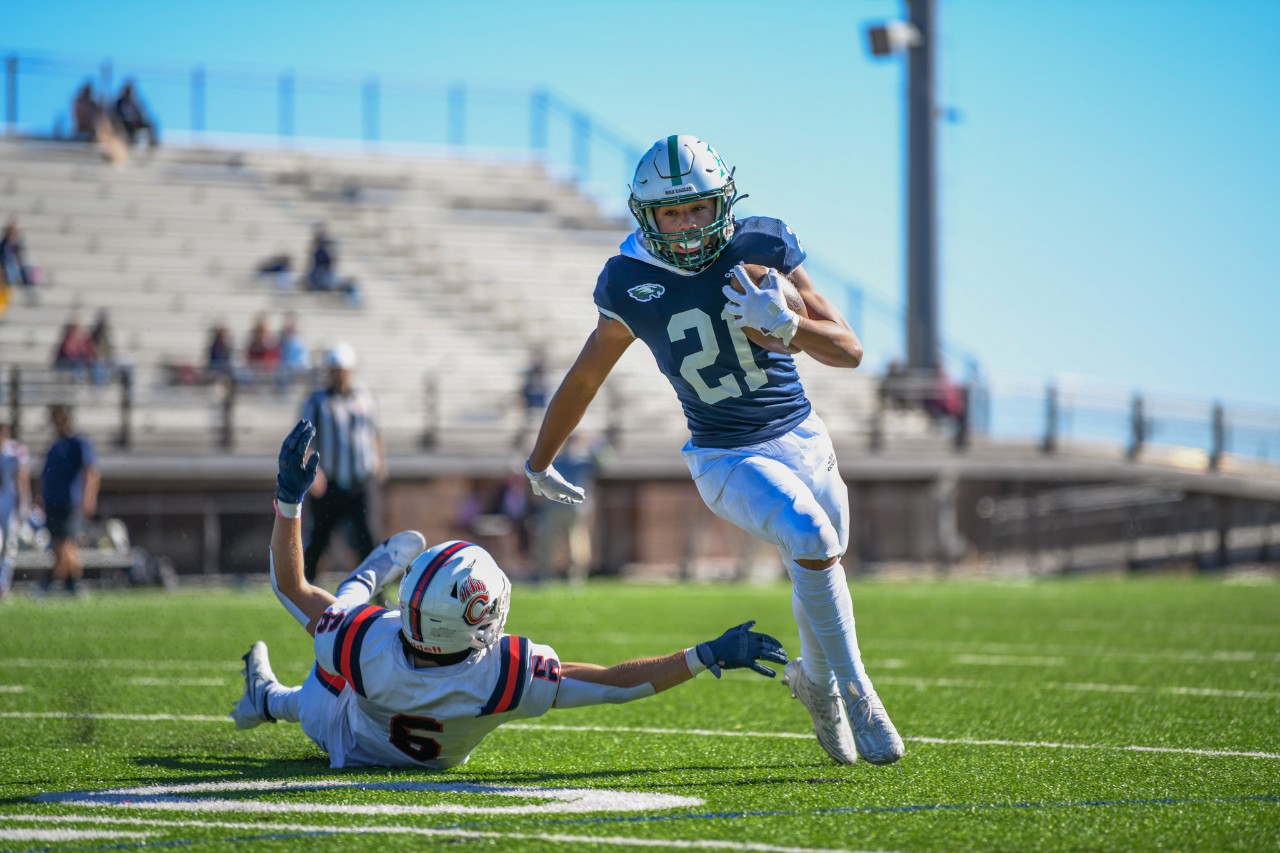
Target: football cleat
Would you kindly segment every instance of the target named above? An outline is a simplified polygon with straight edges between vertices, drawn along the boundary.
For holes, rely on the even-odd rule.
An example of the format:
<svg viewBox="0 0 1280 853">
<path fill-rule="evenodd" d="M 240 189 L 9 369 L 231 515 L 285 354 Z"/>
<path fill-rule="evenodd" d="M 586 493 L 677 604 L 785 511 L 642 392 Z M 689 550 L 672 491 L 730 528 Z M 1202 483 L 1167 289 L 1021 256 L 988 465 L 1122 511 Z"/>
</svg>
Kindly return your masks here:
<svg viewBox="0 0 1280 853">
<path fill-rule="evenodd" d="M 229 714 L 235 722 L 237 729 L 251 729 L 265 722 L 276 722 L 269 712 L 267 705 L 268 687 L 278 682 L 269 663 L 267 646 L 261 641 L 256 641 L 243 657 L 245 665 L 242 671 L 245 678 L 245 692 Z"/>
<path fill-rule="evenodd" d="M 891 764 L 901 759 L 904 753 L 903 742 L 876 693 L 872 692 L 865 696 L 860 696 L 851 682 L 843 687 L 843 693 L 858 754 L 869 763 L 880 765 Z"/>
<path fill-rule="evenodd" d="M 858 752 L 840 694 L 828 694 L 811 681 L 804 672 L 801 658 L 796 658 L 785 666 L 782 683 L 790 688 L 792 697 L 800 700 L 813 718 L 814 732 L 820 744 L 830 757 L 837 763 L 851 765 L 857 761 Z"/>
<path fill-rule="evenodd" d="M 375 548 L 351 575 L 372 571 L 375 576 L 375 595 L 387 586 L 398 581 L 414 559 L 426 549 L 426 540 L 420 532 L 408 530 L 394 535 Z"/>
</svg>

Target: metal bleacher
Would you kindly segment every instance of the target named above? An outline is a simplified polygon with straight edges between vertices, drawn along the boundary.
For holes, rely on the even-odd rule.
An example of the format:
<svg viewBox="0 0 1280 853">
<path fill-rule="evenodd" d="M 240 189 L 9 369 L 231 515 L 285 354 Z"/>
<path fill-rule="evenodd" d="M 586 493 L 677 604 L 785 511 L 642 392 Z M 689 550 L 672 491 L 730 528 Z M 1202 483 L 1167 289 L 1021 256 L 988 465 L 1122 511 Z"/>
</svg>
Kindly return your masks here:
<svg viewBox="0 0 1280 853">
<path fill-rule="evenodd" d="M 631 226 L 605 215 L 571 183 L 552 178 L 538 161 L 164 146 L 113 167 L 88 145 L 13 138 L 0 141 L 0 215 L 19 218 L 31 261 L 40 266 L 45 281 L 36 304 L 15 295 L 0 325 L 0 364 L 49 365 L 63 324 L 72 315 L 87 323 L 99 308 L 109 309 L 117 352 L 133 369 L 130 455 L 225 452 L 217 441 L 225 411 L 218 393 L 206 386 L 174 386 L 172 364 L 203 364 L 211 324 L 224 322 L 241 348 L 256 317 L 264 314 L 275 332 L 285 312 L 297 312 L 303 339 L 317 352 L 341 339 L 354 345 L 362 360 L 357 376 L 377 394 L 390 453 L 412 454 L 430 429 L 440 454 L 506 455 L 522 422 L 518 394 L 522 371 L 534 350 L 545 351 L 553 384 L 567 368 L 596 320 L 591 295 L 598 271 Z M 629 449 L 672 451 L 687 435 L 675 397 L 641 345 L 625 355 L 584 425 L 591 430 L 614 424 Z M 259 261 L 284 252 L 301 268 L 314 224 L 324 222 L 339 246 L 339 272 L 359 281 L 363 302 L 356 307 L 335 296 L 281 288 L 253 274 Z M 805 383 L 835 435 L 862 434 L 873 406 L 874 383 L 850 371 L 829 369 L 801 356 Z M 305 386 L 281 394 L 266 386 L 237 393 L 233 447 L 236 454 L 270 454 L 298 410 Z M 114 390 L 68 381 L 18 402 L 23 423 L 42 426 L 50 395 L 76 404 L 79 426 L 107 446 L 121 430 L 121 411 Z"/>
</svg>

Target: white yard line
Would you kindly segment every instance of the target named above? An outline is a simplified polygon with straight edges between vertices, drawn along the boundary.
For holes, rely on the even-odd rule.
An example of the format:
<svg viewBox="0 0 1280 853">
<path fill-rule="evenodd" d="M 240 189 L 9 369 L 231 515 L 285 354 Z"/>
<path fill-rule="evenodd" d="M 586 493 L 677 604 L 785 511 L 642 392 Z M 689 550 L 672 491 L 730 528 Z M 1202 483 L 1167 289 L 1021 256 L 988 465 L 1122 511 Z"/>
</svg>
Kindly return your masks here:
<svg viewBox="0 0 1280 853">
<path fill-rule="evenodd" d="M 228 680 L 221 678 L 176 678 L 134 677 L 126 680 L 128 684 L 135 686 L 162 687 L 228 687 L 233 683 Z"/>
<path fill-rule="evenodd" d="M 885 675 L 874 679 L 881 684 L 893 684 L 923 688 L 936 687 L 970 689 L 1015 689 L 1021 691 L 1036 689 L 1133 694 L 1146 694 L 1250 699 L 1280 699 L 1280 691 L 1252 691 L 1172 686 L 1152 687 L 1148 686 L 1120 684 L 1052 682 L 1034 683 L 973 679 L 931 678 Z"/>
<path fill-rule="evenodd" d="M 69 712 L 58 712 L 0 712 L 0 718 L 17 719 L 72 719 L 111 720 L 145 722 L 195 722 L 224 723 L 231 722 L 230 717 L 225 715 L 195 715 L 149 714 L 95 713 Z"/>
<path fill-rule="evenodd" d="M 1134 745 L 1076 744 L 1049 742 L 935 738 L 920 736 L 904 736 L 904 740 L 939 745 L 983 746 L 1152 752 L 1220 757 L 1241 757 L 1259 759 L 1280 760 L 1280 753 Z M 580 726 L 512 723 L 501 727 L 500 731 L 514 730 L 529 731 L 601 733 L 624 733 L 690 736 L 776 738 L 806 740 L 813 737 L 810 733 L 729 731 L 715 730 L 612 726 Z M 0 719 L 82 719 L 154 722 L 176 721 L 185 722 L 231 723 L 228 716 L 151 714 L 102 714 L 63 712 L 0 712 Z"/>
<path fill-rule="evenodd" d="M 728 850 L 745 850 L 760 853 L 856 853 L 845 849 L 801 847 L 744 842 L 739 840 L 690 840 L 617 836 L 603 836 L 462 830 L 391 825 L 339 826 L 281 823 L 163 820 L 72 815 L 43 816 L 35 815 L 0 815 L 0 821 L 29 822 L 71 822 L 138 827 L 156 827 L 186 829 L 226 829 L 249 830 L 257 834 L 296 832 L 362 835 L 416 835 L 441 838 L 504 839 L 551 842 L 568 844 L 613 845 L 648 848 Z"/>
<path fill-rule="evenodd" d="M 918 736 L 903 736 L 904 741 L 942 745 L 981 746 L 1153 752 L 1225 757 L 1241 757 L 1280 760 L 1280 754 L 1255 751 L 1240 751 L 1131 745 L 1075 744 L 1051 742 L 937 738 Z M 799 739 L 811 739 L 813 734 L 785 732 L 753 732 L 625 727 L 570 726 L 514 723 L 503 727 L 499 731 L 510 729 L 535 731 L 542 730 L 573 732 L 624 733 L 733 737 L 753 737 Z"/>
<path fill-rule="evenodd" d="M 27 691 L 28 687 L 24 685 L 0 685 L 0 693 L 13 694 L 22 693 Z"/>
<path fill-rule="evenodd" d="M 953 657 L 953 663 L 962 665 L 983 666 L 1017 666 L 1040 667 L 1055 667 L 1066 666 L 1067 660 L 1063 657 L 1051 657 L 1027 655 L 994 655 L 960 654 Z"/>
<path fill-rule="evenodd" d="M 102 658 L 8 658 L 0 657 L 0 668 L 7 667 L 87 670 L 95 668 L 134 669 L 154 670 L 158 668 L 167 668 L 180 669 L 184 671 L 216 669 L 239 670 L 244 666 L 240 660 L 220 660 L 216 661 L 198 660 L 156 659 L 151 660 Z"/>
<path fill-rule="evenodd" d="M 937 641 L 882 638 L 876 644 L 879 648 L 895 650 L 908 649 L 941 653 L 1002 656 L 1010 658 L 1032 654 L 1067 658 L 1097 658 L 1143 662 L 1172 661 L 1220 664 L 1229 663 L 1280 662 L 1280 653 L 1271 653 L 1248 650 L 1229 650 L 1207 651 L 1188 649 L 1172 649 L 1156 651 L 1142 651 L 1093 646 L 1073 646 L 952 641 Z"/>
<path fill-rule="evenodd" d="M 61 828 L 52 829 L 40 827 L 28 828 L 8 828 L 0 827 L 0 841 L 45 842 L 61 842 L 87 840 L 120 840 L 131 839 L 136 840 L 149 838 L 151 833 L 124 832 L 109 830 L 81 830 Z M 62 821 L 59 817 L 55 822 Z"/>
</svg>

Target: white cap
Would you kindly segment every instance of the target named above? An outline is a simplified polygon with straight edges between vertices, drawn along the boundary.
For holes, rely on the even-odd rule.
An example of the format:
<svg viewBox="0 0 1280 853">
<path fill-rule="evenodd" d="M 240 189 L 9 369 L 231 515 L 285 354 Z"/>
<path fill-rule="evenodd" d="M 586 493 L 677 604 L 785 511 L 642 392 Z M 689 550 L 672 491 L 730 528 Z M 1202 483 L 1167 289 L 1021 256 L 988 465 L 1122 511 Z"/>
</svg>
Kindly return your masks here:
<svg viewBox="0 0 1280 853">
<path fill-rule="evenodd" d="M 326 363 L 329 368 L 338 368 L 351 370 L 356 367 L 357 359 L 355 351 L 348 343 L 338 343 L 331 348 L 327 354 Z"/>
</svg>

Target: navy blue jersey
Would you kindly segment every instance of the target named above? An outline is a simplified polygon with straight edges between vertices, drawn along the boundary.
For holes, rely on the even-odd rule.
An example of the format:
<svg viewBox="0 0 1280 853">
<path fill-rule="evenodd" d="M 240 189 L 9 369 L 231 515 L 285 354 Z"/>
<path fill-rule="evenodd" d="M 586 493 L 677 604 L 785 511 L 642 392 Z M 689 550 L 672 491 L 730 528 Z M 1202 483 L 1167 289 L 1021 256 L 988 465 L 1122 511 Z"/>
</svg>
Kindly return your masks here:
<svg viewBox="0 0 1280 853">
<path fill-rule="evenodd" d="M 48 451 L 41 479 L 43 503 L 46 509 L 67 509 L 77 506 L 82 499 L 85 470 L 96 465 L 96 455 L 94 447 L 86 436 L 72 435 L 57 439 Z"/>
<path fill-rule="evenodd" d="M 693 274 L 621 254 L 609 259 L 599 277 L 593 298 L 602 314 L 623 323 L 650 348 L 660 369 L 673 386 L 684 409 L 694 446 L 719 448 L 740 447 L 767 441 L 791 430 L 808 416 L 811 408 L 790 355 L 773 353 L 751 344 L 743 331 L 732 325 L 723 290 L 731 270 L 737 263 L 754 263 L 791 273 L 806 257 L 793 232 L 781 221 L 763 216 L 739 219 L 729 245 L 709 266 Z"/>
</svg>

